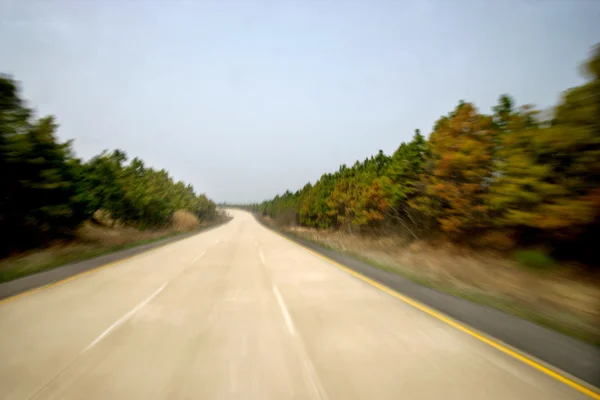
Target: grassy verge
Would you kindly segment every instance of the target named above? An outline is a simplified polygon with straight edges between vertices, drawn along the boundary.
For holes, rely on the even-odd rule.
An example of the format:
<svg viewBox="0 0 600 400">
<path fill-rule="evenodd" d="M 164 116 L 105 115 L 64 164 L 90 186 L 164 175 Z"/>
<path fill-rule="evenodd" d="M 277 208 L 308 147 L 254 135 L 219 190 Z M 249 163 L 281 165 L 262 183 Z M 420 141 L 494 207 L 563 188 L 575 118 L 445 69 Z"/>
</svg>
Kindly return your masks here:
<svg viewBox="0 0 600 400">
<path fill-rule="evenodd" d="M 229 219 L 221 219 L 198 226 L 195 230 L 187 232 L 172 231 L 142 232 L 132 230 L 104 229 L 99 236 L 96 228 L 94 237 L 80 238 L 68 243 L 51 246 L 47 248 L 33 250 L 22 254 L 16 255 L 0 260 L 0 283 L 9 281 L 77 262 L 83 261 L 118 251 L 124 250 L 191 233 L 197 231 L 201 231 L 225 223 Z M 112 241 L 106 238 L 109 233 L 113 236 Z M 120 236 L 117 241 L 115 244 L 114 236 Z M 81 236 L 90 233 L 86 232 Z M 90 227 L 85 228 L 89 231 Z"/>
<path fill-rule="evenodd" d="M 411 272 L 382 264 L 370 259 L 348 252 L 345 253 L 370 265 L 377 268 L 400 275 L 412 281 L 421 285 L 450 295 L 468 300 L 474 303 L 499 310 L 551 329 L 594 345 L 600 347 L 600 341 L 594 332 L 564 321 L 570 319 L 578 325 L 580 325 L 582 321 L 576 321 L 575 317 L 566 315 L 560 316 L 551 316 L 540 312 L 508 298 L 504 298 L 483 292 L 464 289 L 458 289 L 423 277 Z M 316 244 L 320 243 L 312 241 Z"/>
<path fill-rule="evenodd" d="M 417 268 L 398 263 L 382 262 L 380 258 L 368 256 L 369 251 L 359 251 L 347 250 L 351 248 L 361 248 L 357 246 L 341 246 L 333 240 L 328 242 L 326 238 L 327 233 L 320 233 L 316 239 L 309 234 L 298 233 L 288 230 L 284 230 L 286 234 L 299 239 L 305 240 L 327 249 L 351 256 L 376 268 L 400 275 L 420 285 L 482 305 L 502 311 L 594 345 L 600 347 L 600 338 L 598 326 L 569 309 L 561 309 L 539 305 L 530 301 L 523 301 L 501 290 L 490 290 L 489 287 L 485 289 L 469 283 L 440 279 L 428 275 Z M 560 281 L 556 280 L 551 284 L 560 285 Z M 268 223 L 266 223 L 276 229 L 283 230 Z M 500 279 L 496 285 L 504 284 Z M 582 303 L 576 305 L 580 307 L 588 303 Z M 481 268 L 490 267 L 482 264 Z"/>
</svg>

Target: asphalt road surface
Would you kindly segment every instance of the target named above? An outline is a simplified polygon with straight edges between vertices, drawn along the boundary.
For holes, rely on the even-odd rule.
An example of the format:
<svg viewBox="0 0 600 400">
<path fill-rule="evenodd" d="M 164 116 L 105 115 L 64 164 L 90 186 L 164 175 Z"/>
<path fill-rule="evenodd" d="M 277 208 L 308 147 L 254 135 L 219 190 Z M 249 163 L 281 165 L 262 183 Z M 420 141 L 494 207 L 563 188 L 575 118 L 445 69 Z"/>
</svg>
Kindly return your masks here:
<svg viewBox="0 0 600 400">
<path fill-rule="evenodd" d="M 234 219 L 224 226 L 150 251 L 71 280 L 0 303 L 0 399 L 244 399 L 253 400 L 286 399 L 461 399 L 587 399 L 586 395 L 366 283 L 261 226 L 249 213 L 231 210 Z"/>
</svg>

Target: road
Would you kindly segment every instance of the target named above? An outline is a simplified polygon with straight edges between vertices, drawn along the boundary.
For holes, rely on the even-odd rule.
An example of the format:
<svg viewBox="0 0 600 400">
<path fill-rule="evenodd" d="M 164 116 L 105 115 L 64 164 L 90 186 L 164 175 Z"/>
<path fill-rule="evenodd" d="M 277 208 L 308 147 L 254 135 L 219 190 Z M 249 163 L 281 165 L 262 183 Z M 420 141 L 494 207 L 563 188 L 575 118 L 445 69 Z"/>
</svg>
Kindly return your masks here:
<svg viewBox="0 0 600 400">
<path fill-rule="evenodd" d="M 231 210 L 234 219 L 224 226 L 144 253 L 61 284 L 0 303 L 0 399 L 246 399 L 250 400 L 289 399 L 463 399 L 588 399 L 586 395 L 362 281 L 258 224 L 249 213 Z"/>
</svg>

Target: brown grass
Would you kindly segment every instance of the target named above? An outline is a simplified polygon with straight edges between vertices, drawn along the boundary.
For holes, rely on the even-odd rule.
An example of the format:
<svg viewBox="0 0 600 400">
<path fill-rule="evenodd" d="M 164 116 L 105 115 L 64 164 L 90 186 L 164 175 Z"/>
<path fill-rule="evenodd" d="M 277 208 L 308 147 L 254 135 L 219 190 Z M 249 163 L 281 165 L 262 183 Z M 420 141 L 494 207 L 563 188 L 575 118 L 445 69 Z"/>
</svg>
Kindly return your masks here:
<svg viewBox="0 0 600 400">
<path fill-rule="evenodd" d="M 435 243 L 417 242 L 407 243 L 405 238 L 389 235 L 380 237 L 348 234 L 332 231 L 325 231 L 302 228 L 289 228 L 292 233 L 331 248 L 351 254 L 384 268 L 393 270 L 423 284 L 519 315 L 600 345 L 600 285 L 597 277 L 586 275 L 574 267 L 564 266 L 546 271 L 533 271 L 522 268 L 515 262 L 492 252 L 478 252 L 456 247 L 448 243 Z"/>
<path fill-rule="evenodd" d="M 170 228 L 155 230 L 139 230 L 133 227 L 117 226 L 112 227 L 108 226 L 94 224 L 86 222 L 78 229 L 76 234 L 77 240 L 75 241 L 84 244 L 99 246 L 110 246 L 123 244 L 133 242 L 146 240 L 167 235 L 173 233 L 174 229 Z"/>
<path fill-rule="evenodd" d="M 45 248 L 36 249 L 11 256 L 0 260 L 0 282 L 7 281 L 70 263 L 98 256 L 107 253 L 147 243 L 184 232 L 189 232 L 197 229 L 202 225 L 194 215 L 186 211 L 178 211 L 173 215 L 171 226 L 157 230 L 139 230 L 132 227 L 128 227 L 111 220 L 106 214 L 100 211 L 95 214 L 93 219 L 82 224 L 76 232 L 75 239 L 67 241 L 58 241 Z M 216 223 L 227 219 L 225 215 L 220 215 L 211 223 Z"/>
<path fill-rule="evenodd" d="M 171 228 L 157 231 L 140 231 L 133 228 L 121 227 L 122 226 L 109 227 L 92 223 L 86 222 L 76 231 L 76 239 L 68 241 L 58 241 L 47 247 L 16 254 L 0 260 L 0 282 L 11 280 L 66 264 L 98 256 L 109 252 L 123 249 L 173 235 L 177 232 Z"/>
<path fill-rule="evenodd" d="M 198 228 L 200 224 L 198 218 L 193 214 L 188 211 L 182 210 L 177 210 L 171 218 L 171 224 L 174 229 L 179 232 L 188 232 Z"/>
</svg>

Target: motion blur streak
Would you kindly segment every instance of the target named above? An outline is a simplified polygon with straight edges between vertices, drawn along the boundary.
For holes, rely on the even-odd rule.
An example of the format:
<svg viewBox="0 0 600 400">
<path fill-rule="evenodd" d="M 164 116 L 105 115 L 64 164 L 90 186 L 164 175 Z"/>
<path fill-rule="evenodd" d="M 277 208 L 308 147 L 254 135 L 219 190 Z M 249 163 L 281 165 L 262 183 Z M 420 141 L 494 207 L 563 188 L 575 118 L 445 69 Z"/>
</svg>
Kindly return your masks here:
<svg viewBox="0 0 600 400">
<path fill-rule="evenodd" d="M 306 248 L 306 250 L 318 257 L 338 267 L 356 277 L 385 292 L 438 319 L 454 327 L 503 352 L 533 367 L 559 381 L 570 386 L 579 391 L 586 394 L 595 399 L 600 399 L 600 395 L 569 378 L 558 373 L 527 356 L 520 353 L 494 340 L 439 313 L 432 309 L 397 292 L 336 262 Z M 283 236 L 282 237 L 290 242 L 292 241 Z"/>
<path fill-rule="evenodd" d="M 0 306 L 0 397 L 8 399 L 72 399 L 167 399 L 190 398 L 215 399 L 400 399 L 583 399 L 587 396 L 435 318 L 363 282 L 294 245 L 257 223 L 249 213 L 231 210 L 234 219 L 226 225 L 124 261 L 113 268 L 102 269 L 65 284 L 41 290 Z M 145 304 L 82 355 L 82 350 L 139 304 Z M 161 292 L 156 289 L 169 282 Z M 204 256 L 193 262 L 205 250 Z"/>
<path fill-rule="evenodd" d="M 105 269 L 73 281 L 25 296 L 0 306 L 0 359 L 0 385 L 3 399 L 26 399 L 37 393 L 36 398 L 50 399 L 213 398 L 273 399 L 292 398 L 371 399 L 414 398 L 487 398 L 578 399 L 586 396 L 472 338 L 442 322 L 367 285 L 292 244 L 257 223 L 248 212 L 231 211 L 235 218 L 227 225 L 122 262 L 118 267 Z M 108 329 L 133 309 L 137 311 L 113 329 Z M 155 290 L 166 282 L 170 283 L 161 291 Z M 102 340 L 89 347 L 101 334 Z M 205 256 L 193 262 L 203 251 Z"/>
</svg>

